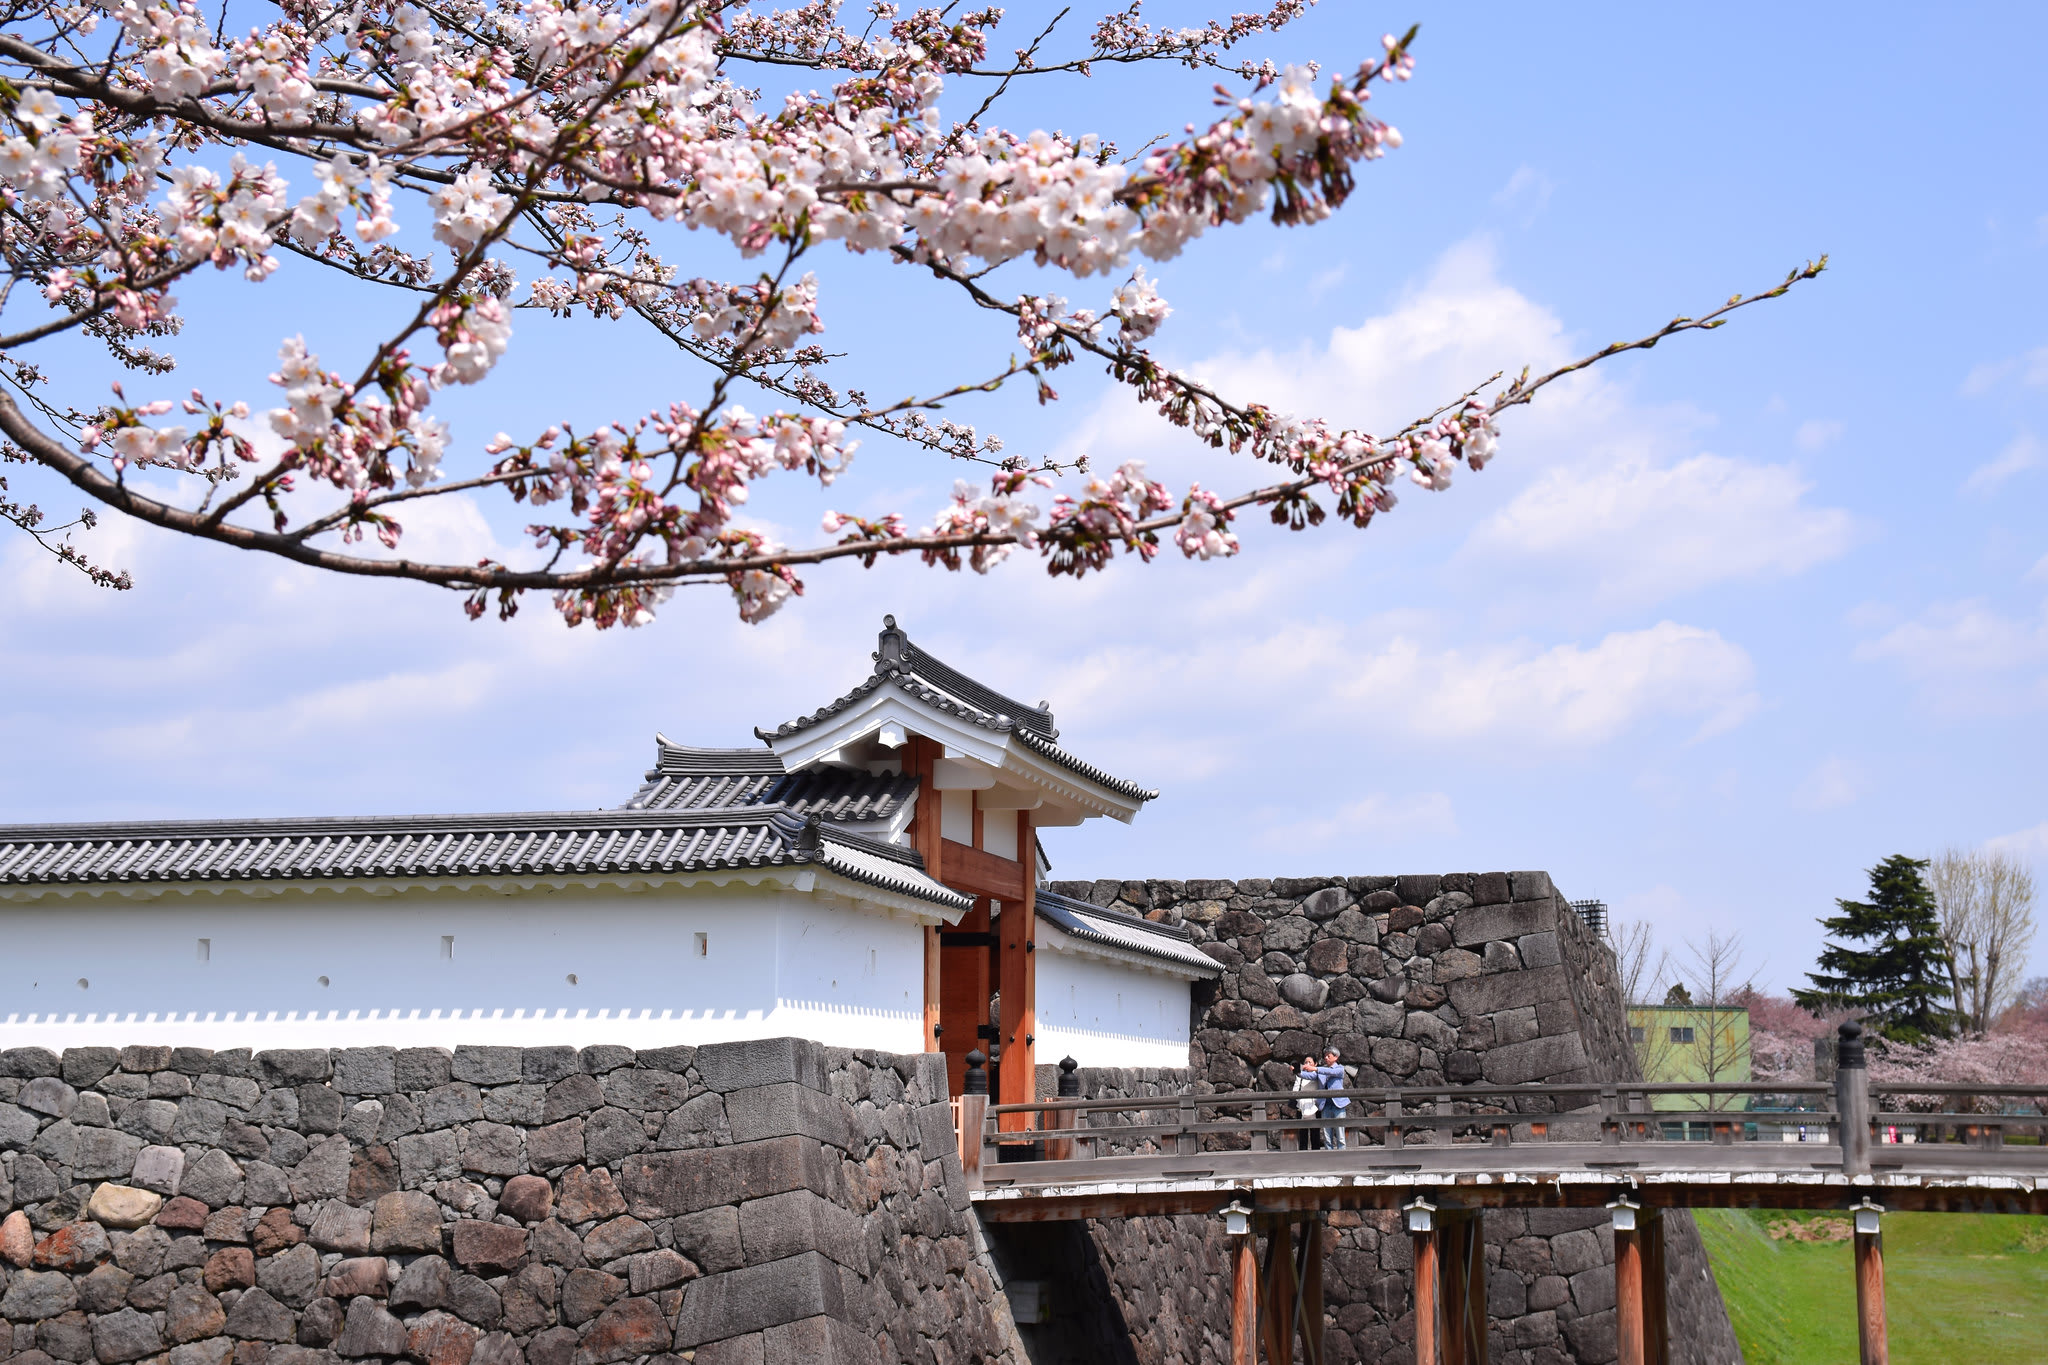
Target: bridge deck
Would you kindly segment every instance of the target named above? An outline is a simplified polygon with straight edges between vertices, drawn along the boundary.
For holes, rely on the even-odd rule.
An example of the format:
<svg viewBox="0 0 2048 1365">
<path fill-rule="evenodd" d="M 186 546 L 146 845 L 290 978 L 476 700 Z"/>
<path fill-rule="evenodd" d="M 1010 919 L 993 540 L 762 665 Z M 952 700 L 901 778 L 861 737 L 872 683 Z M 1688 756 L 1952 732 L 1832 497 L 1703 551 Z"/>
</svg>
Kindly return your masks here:
<svg viewBox="0 0 2048 1365">
<path fill-rule="evenodd" d="M 1395 1209 L 1424 1191 L 1442 1207 L 1601 1207 L 1623 1192 L 1644 1207 L 1846 1208 L 1866 1196 L 1899 1211 L 2048 1213 L 2048 1148 L 1974 1148 L 1956 1144 L 1884 1144 L 1872 1150 L 1869 1174 L 1845 1175 L 1841 1147 L 1828 1143 L 1561 1143 L 1508 1147 L 1456 1144 L 1358 1147 L 1343 1151 L 1237 1151 L 1121 1156 L 986 1165 L 972 1197 L 984 1219 L 1031 1222 L 1155 1214 L 1213 1213 L 1248 1192 L 1260 1210 Z"/>
</svg>

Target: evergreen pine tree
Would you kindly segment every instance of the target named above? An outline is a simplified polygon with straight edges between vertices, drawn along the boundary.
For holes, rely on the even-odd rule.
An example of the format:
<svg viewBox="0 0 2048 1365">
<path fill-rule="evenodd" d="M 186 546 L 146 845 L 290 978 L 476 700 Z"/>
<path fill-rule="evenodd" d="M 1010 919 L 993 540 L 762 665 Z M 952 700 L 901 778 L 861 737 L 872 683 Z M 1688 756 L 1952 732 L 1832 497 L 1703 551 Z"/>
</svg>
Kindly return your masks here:
<svg viewBox="0 0 2048 1365">
<path fill-rule="evenodd" d="M 1929 862 L 1895 854 L 1868 871 L 1871 888 L 1869 902 L 1837 900 L 1840 914 L 1819 920 L 1831 938 L 1869 945 L 1855 948 L 1830 940 L 1819 955 L 1817 971 L 1808 974 L 1814 988 L 1792 992 L 1797 1003 L 1814 1012 L 1845 1007 L 1860 1010 L 1884 1037 L 1911 1044 L 1952 1034 L 1956 1016 L 1942 1004 L 1948 993 L 1948 958 L 1940 933 L 1934 896 L 1922 876 Z"/>
</svg>

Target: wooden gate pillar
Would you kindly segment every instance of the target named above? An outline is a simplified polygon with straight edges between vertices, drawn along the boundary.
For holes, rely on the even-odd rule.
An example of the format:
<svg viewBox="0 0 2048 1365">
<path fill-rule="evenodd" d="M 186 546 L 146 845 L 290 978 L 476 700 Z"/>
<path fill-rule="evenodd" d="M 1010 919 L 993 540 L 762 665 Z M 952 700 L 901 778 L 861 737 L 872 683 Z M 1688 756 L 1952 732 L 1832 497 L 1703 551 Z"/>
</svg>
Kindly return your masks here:
<svg viewBox="0 0 2048 1365">
<path fill-rule="evenodd" d="M 1487 1365 L 1486 1265 L 1484 1255 L 1483 1214 L 1480 1210 L 1455 1210 L 1440 1213 L 1443 1336 L 1441 1345 L 1443 1365 Z"/>
<path fill-rule="evenodd" d="M 1855 1222 L 1855 1266 L 1858 1314 L 1859 1359 L 1862 1365 L 1888 1365 L 1889 1358 L 1885 1298 L 1880 1210 L 1866 1198 L 1862 1206 L 1853 1210 Z"/>
</svg>

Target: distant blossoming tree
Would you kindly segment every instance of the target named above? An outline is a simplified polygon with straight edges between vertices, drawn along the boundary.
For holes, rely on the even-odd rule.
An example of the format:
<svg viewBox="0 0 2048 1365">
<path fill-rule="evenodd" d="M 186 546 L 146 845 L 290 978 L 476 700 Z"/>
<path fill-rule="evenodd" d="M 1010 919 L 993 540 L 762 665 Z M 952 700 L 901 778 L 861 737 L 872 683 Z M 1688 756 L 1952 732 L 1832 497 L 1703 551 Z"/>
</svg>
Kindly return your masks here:
<svg viewBox="0 0 2048 1365">
<path fill-rule="evenodd" d="M 1543 374 L 1481 385 L 1381 435 L 1284 415 L 1172 371 L 1147 348 L 1170 311 L 1139 262 L 1168 260 L 1204 231 L 1267 213 L 1279 224 L 1314 224 L 1347 200 L 1358 168 L 1401 143 L 1371 108 L 1374 92 L 1411 74 L 1410 33 L 1336 79 L 1228 55 L 1301 14 L 1304 0 L 1192 29 L 1154 30 L 1131 4 L 1062 58 L 1052 25 L 1008 58 L 990 55 L 1000 9 L 914 11 L 879 2 L 848 24 L 833 0 L 763 14 L 730 0 L 284 0 L 254 28 L 217 0 L 11 0 L 0 24 L 0 230 L 13 308 L 0 332 L 0 428 L 7 458 L 54 469 L 97 503 L 169 530 L 330 570 L 435 583 L 464 593 L 472 616 L 547 591 L 570 623 L 640 624 L 678 583 L 722 580 L 754 621 L 801 589 L 800 566 L 911 553 L 946 569 L 985 569 L 1019 548 L 1074 576 L 1170 540 L 1190 558 L 1236 554 L 1235 516 L 1253 506 L 1298 529 L 1336 515 L 1361 527 L 1393 506 L 1400 475 L 1433 490 L 1494 455 L 1500 412 L 1598 358 L 1704 327 L 1825 267 Z M 581 313 L 649 329 L 703 366 L 703 384 L 641 417 L 461 443 L 433 408 L 442 389 L 483 382 L 527 321 Z M 363 292 L 405 300 L 398 323 L 369 353 L 341 365 L 284 336 L 269 402 L 251 392 L 171 401 L 155 393 L 183 321 L 172 289 L 207 266 L 259 284 L 281 268 L 332 271 Z M 1002 455 L 999 440 L 929 414 L 946 401 L 1021 380 L 1051 401 L 1053 372 L 1086 356 L 1179 427 L 1274 471 L 1241 491 L 1170 490 L 1135 462 L 1097 473 Z M 956 289 L 964 317 L 992 316 L 1022 343 L 1007 365 L 892 404 L 828 381 L 827 304 L 809 263 L 828 248 L 879 257 Z M 1022 81 L 1148 63 L 1175 63 L 1235 81 L 1207 125 L 1126 156 L 1098 137 L 1012 131 L 992 120 L 997 101 Z M 926 523 L 830 514 L 819 544 L 785 548 L 738 520 L 751 488 L 777 471 L 833 483 L 864 436 L 986 466 Z M 533 508 L 525 562 L 432 563 L 405 555 L 401 518 L 408 500 L 491 492 Z M 94 407 L 105 379 L 39 359 L 35 344 L 82 333 L 141 378 Z M 687 227 L 722 237 L 760 267 L 750 278 L 712 279 L 687 268 Z M 0 515 L 114 587 L 126 577 L 88 563 L 37 508 L 0 498 Z M 198 477 L 183 504 L 141 490 L 128 475 L 152 467 Z M 1077 308 L 1048 287 L 1054 271 L 1101 291 Z M 250 423 L 276 433 L 283 453 L 259 454 Z M 765 103 L 750 81 L 788 85 Z"/>
</svg>

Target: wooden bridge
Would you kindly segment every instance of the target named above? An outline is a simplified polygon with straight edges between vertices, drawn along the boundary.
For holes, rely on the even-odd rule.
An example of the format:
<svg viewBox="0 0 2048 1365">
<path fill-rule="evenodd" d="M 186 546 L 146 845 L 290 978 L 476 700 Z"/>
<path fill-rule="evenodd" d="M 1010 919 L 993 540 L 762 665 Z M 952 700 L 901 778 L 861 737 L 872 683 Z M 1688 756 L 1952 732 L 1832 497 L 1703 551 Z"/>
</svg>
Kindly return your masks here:
<svg viewBox="0 0 2048 1365">
<path fill-rule="evenodd" d="M 1842 1025 L 1834 1084 L 1602 1084 L 1349 1089 L 1321 1094 L 1352 1101 L 1340 1119 L 1302 1119 L 1292 1090 L 1082 1100 L 1069 1065 L 1058 1099 L 991 1107 L 978 1065 L 955 1104 L 962 1163 L 975 1206 L 987 1221 L 1033 1222 L 1199 1213 L 1223 1218 L 1233 1249 L 1233 1365 L 1292 1362 L 1298 1336 L 1308 1365 L 1322 1363 L 1322 1220 L 1331 1210 L 1401 1210 L 1414 1243 L 1417 1365 L 1485 1365 L 1487 1320 L 1481 1215 L 1486 1208 L 1605 1208 L 1612 1211 L 1620 1365 L 1669 1365 L 1661 1211 L 1676 1208 L 1836 1209 L 1852 1213 L 1861 1361 L 1887 1363 L 1881 1220 L 1886 1211 L 2048 1213 L 2048 1114 L 2039 1088 L 1869 1084 L 1859 1026 Z M 1328 1125 L 1343 1132 L 1343 1150 L 1306 1150 L 1305 1130 Z"/>
</svg>

